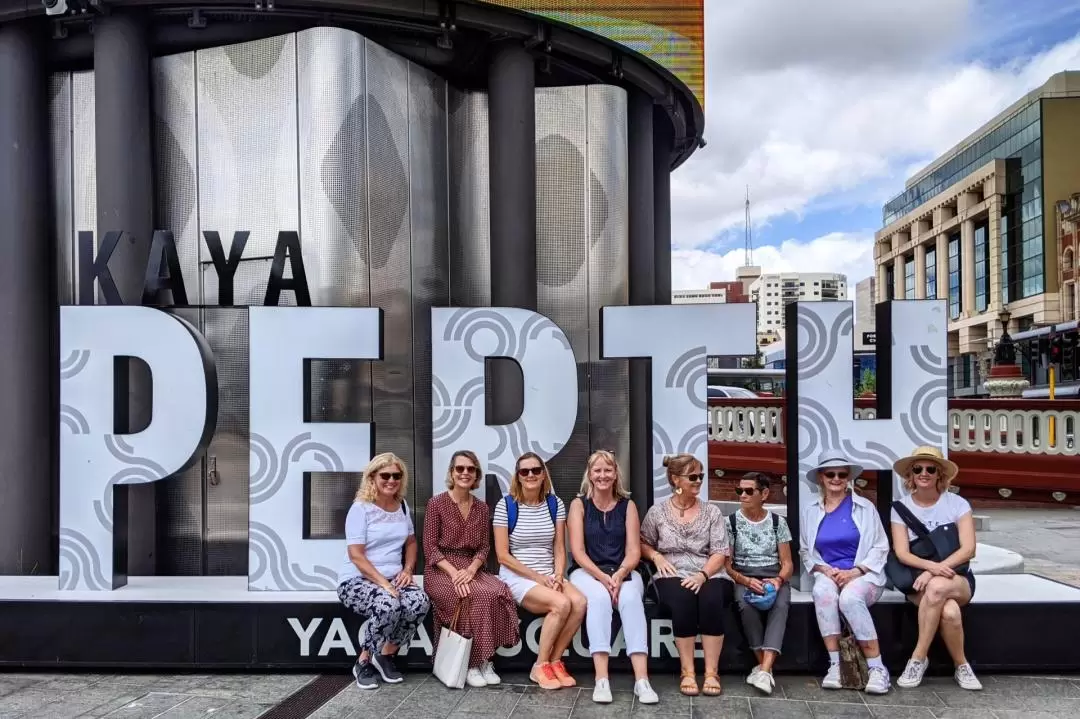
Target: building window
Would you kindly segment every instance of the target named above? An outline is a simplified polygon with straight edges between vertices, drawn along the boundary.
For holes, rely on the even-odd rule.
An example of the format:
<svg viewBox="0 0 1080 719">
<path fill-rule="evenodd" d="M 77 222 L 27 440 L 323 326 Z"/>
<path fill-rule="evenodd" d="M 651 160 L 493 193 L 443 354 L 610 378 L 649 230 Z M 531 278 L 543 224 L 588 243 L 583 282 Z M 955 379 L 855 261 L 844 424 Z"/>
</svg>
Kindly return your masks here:
<svg viewBox="0 0 1080 719">
<path fill-rule="evenodd" d="M 925 296 L 928 300 L 937 298 L 937 268 L 936 247 L 931 247 L 926 250 L 925 257 Z"/>
<path fill-rule="evenodd" d="M 915 299 L 915 265 L 913 256 L 908 256 L 904 258 L 904 299 Z"/>
<path fill-rule="evenodd" d="M 949 310 L 951 319 L 959 319 L 961 312 L 961 298 L 962 294 L 961 277 L 960 235 L 956 233 L 951 235 L 948 242 L 949 290 Z"/>
<path fill-rule="evenodd" d="M 974 248 L 975 310 L 978 314 L 987 310 L 990 291 L 988 227 L 985 222 L 976 225 L 974 229 Z"/>
<path fill-rule="evenodd" d="M 885 288 L 884 297 L 886 301 L 894 299 L 894 274 L 895 272 L 894 263 L 886 264 L 885 272 L 886 276 L 885 281 Z"/>
</svg>

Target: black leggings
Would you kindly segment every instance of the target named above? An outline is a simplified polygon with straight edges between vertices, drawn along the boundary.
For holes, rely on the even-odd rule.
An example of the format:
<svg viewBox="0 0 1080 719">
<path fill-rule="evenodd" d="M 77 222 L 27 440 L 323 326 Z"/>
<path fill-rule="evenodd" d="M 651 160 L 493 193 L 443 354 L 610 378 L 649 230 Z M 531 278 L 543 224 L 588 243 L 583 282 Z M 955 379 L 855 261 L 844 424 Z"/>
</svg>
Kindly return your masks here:
<svg viewBox="0 0 1080 719">
<path fill-rule="evenodd" d="M 734 594 L 732 583 L 726 579 L 714 578 L 707 581 L 696 594 L 681 585 L 682 578 L 657 578 L 655 582 L 661 603 L 668 611 L 671 617 L 674 637 L 679 638 L 694 637 L 699 634 L 706 636 L 725 636 L 725 619 L 729 613 Z"/>
</svg>

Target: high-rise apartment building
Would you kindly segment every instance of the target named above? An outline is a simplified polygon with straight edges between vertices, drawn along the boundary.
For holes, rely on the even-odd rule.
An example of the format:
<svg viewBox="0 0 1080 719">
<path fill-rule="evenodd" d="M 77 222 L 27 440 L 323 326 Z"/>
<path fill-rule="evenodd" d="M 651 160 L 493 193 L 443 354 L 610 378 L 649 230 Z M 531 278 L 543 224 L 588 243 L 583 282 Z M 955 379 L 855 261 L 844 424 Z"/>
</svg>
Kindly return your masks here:
<svg viewBox="0 0 1080 719">
<path fill-rule="evenodd" d="M 1075 128 L 1080 126 L 1080 72 L 1066 72 L 1054 75 L 1041 87 L 1032 91 L 906 182 L 906 190 L 883 206 L 883 228 L 875 236 L 876 290 L 877 300 L 934 298 L 947 300 L 948 332 L 952 393 L 973 395 L 982 384 L 980 367 L 986 364 L 993 341 L 1001 332 L 999 314 L 1007 309 L 1012 333 L 1061 320 L 1058 232 L 1055 226 L 1055 201 L 1080 189 L 1080 145 L 1075 140 Z"/>
<path fill-rule="evenodd" d="M 859 350 L 873 350 L 876 346 L 876 281 L 874 277 L 868 277 L 857 283 L 855 294 L 855 326 L 854 349 Z"/>
<path fill-rule="evenodd" d="M 672 293 L 672 304 L 727 303 L 727 295 L 726 288 L 709 288 L 705 289 L 688 289 L 674 290 Z"/>
<path fill-rule="evenodd" d="M 847 299 L 847 279 L 845 275 L 833 273 L 782 273 L 780 274 L 762 274 L 754 280 L 750 287 L 750 297 L 758 306 L 758 338 L 776 335 L 781 336 L 784 328 L 785 306 L 793 301 L 835 301 Z"/>
</svg>

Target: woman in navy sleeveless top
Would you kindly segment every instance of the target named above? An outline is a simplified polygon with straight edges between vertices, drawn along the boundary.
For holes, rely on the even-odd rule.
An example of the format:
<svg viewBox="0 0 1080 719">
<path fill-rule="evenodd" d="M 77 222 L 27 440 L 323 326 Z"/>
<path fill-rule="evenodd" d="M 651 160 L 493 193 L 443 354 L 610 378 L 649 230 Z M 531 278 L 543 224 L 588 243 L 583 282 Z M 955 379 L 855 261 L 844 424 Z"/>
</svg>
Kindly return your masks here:
<svg viewBox="0 0 1080 719">
<path fill-rule="evenodd" d="M 623 627 L 626 650 L 631 659 L 635 677 L 634 693 L 640 703 L 656 703 L 658 699 L 647 678 L 647 629 L 643 604 L 643 582 L 635 569 L 640 560 L 640 538 L 639 516 L 635 504 L 631 501 L 615 458 L 610 452 L 598 450 L 589 457 L 579 496 L 571 503 L 568 520 L 571 550 L 576 567 L 569 579 L 587 598 L 586 629 L 596 676 L 593 700 L 599 703 L 611 703 L 612 697 L 608 675 L 613 609 L 617 605 Z"/>
</svg>

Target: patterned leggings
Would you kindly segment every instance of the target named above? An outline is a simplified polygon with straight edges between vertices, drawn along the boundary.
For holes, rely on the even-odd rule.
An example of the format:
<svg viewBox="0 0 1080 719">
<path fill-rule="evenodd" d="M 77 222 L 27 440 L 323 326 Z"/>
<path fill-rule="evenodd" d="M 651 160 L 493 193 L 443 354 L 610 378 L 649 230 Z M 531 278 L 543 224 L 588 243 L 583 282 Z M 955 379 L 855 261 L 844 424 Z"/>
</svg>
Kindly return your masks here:
<svg viewBox="0 0 1080 719">
<path fill-rule="evenodd" d="M 379 654 L 386 643 L 404 647 L 412 637 L 416 629 L 430 609 L 430 602 L 425 592 L 414 584 L 399 590 L 398 598 L 363 577 L 356 577 L 343 582 L 338 588 L 338 595 L 341 602 L 352 611 L 368 618 L 361 639 L 361 649 L 373 654 Z"/>
<path fill-rule="evenodd" d="M 844 616 L 856 639 L 860 641 L 871 641 L 877 639 L 877 633 L 869 609 L 882 595 L 885 588 L 873 585 L 866 577 L 860 577 L 849 583 L 841 591 L 832 579 L 822 574 L 815 574 L 812 593 L 816 616 L 822 637 L 837 636 L 841 634 L 840 613 Z"/>
</svg>

